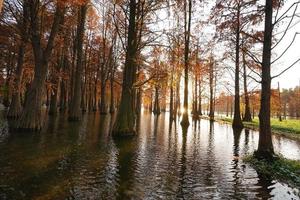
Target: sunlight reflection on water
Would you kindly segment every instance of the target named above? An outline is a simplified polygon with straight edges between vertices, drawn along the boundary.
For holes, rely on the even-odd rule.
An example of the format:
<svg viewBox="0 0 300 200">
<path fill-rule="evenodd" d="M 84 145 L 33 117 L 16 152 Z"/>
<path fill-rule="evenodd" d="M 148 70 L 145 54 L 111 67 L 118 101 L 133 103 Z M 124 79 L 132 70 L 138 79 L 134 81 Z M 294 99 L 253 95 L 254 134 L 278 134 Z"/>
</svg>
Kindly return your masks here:
<svg viewBox="0 0 300 200">
<path fill-rule="evenodd" d="M 245 130 L 241 132 L 233 131 L 230 125 L 217 123 L 213 124 L 206 120 L 194 121 L 186 132 L 178 123 L 169 125 L 168 114 L 163 114 L 158 117 L 148 114 L 143 114 L 138 127 L 138 136 L 134 138 L 121 140 L 111 140 L 110 131 L 112 124 L 110 117 L 101 116 L 97 113 L 84 115 L 83 121 L 76 123 L 69 123 L 65 116 L 50 118 L 44 131 L 37 134 L 16 134 L 10 133 L 0 137 L 0 195 L 0 199 L 114 199 L 118 198 L 129 199 L 270 199 L 299 199 L 299 191 L 279 182 L 265 179 L 259 176 L 253 168 L 242 162 L 240 158 L 254 151 L 257 147 L 258 133 L 254 131 Z M 273 137 L 275 151 L 288 158 L 295 159 L 300 159 L 300 143 L 278 136 Z"/>
</svg>

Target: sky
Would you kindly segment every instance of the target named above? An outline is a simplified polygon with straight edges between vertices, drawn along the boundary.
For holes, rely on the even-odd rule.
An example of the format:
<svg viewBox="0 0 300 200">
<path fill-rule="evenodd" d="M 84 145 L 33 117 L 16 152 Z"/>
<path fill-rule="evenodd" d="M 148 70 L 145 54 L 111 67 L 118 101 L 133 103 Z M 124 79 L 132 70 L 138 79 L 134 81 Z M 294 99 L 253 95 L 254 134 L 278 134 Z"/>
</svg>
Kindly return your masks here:
<svg viewBox="0 0 300 200">
<path fill-rule="evenodd" d="M 276 75 L 300 58 L 300 33 L 296 38 L 293 44 L 289 49 L 284 55 L 284 56 L 272 65 L 272 76 Z M 279 81 L 281 88 L 292 88 L 296 86 L 300 85 L 300 62 L 299 62 L 286 72 L 277 78 L 272 80 L 272 87 L 276 89 Z M 272 58 L 273 60 L 282 54 L 286 48 L 291 42 L 296 32 L 300 32 L 300 17 L 294 17 L 291 27 L 283 39 L 272 52 Z M 198 22 L 207 20 L 210 14 L 211 8 L 214 4 L 215 1 L 208 1 L 201 3 L 206 6 L 194 7 L 193 6 L 192 24 L 196 24 Z M 163 19 L 161 23 L 155 25 L 157 29 L 163 30 L 164 29 L 168 29 L 169 24 L 168 19 L 173 20 L 172 16 L 171 16 L 164 12 L 160 12 L 159 15 L 161 19 Z M 202 34 L 204 40 L 209 40 L 207 39 L 214 31 L 213 27 L 205 26 L 200 28 L 199 32 L 195 32 L 192 34 Z M 289 20 L 285 20 L 274 32 L 276 38 L 280 38 L 286 28 L 288 24 Z M 296 0 L 286 0 L 285 4 L 280 10 L 278 17 L 287 10 Z M 222 76 L 232 82 L 232 75 L 229 74 Z M 300 4 L 296 11 L 296 13 L 300 16 Z M 287 14 L 291 15 L 294 10 L 293 9 Z M 221 46 L 216 46 L 215 50 L 223 47 Z M 234 65 L 234 63 L 228 63 L 228 65 Z M 259 87 L 256 83 L 254 87 Z M 260 3 L 264 4 L 264 0 Z M 215 51 L 220 52 L 220 49 Z M 199 30 L 194 28 L 193 28 L 193 30 Z"/>
<path fill-rule="evenodd" d="M 284 69 L 289 66 L 298 59 L 300 58 L 300 35 L 298 35 L 295 40 L 295 41 L 291 47 L 278 63 L 275 63 L 272 69 L 272 75 L 275 75 L 283 69 Z M 277 85 L 278 80 L 279 81 L 282 88 L 290 88 L 300 84 L 300 62 L 293 66 L 293 67 L 278 78 L 273 80 L 273 84 L 271 85 Z M 293 38 L 295 33 L 298 32 L 300 33 L 300 18 L 295 18 L 293 24 L 296 24 L 293 28 L 289 30 L 282 42 L 282 44 L 275 48 L 273 52 L 273 54 L 280 55 L 286 48 L 289 45 Z M 298 13 L 300 13 L 300 8 L 298 8 Z M 287 25 L 283 26 L 279 28 L 283 28 L 282 29 Z M 290 3 L 293 0 L 289 0 Z"/>
</svg>

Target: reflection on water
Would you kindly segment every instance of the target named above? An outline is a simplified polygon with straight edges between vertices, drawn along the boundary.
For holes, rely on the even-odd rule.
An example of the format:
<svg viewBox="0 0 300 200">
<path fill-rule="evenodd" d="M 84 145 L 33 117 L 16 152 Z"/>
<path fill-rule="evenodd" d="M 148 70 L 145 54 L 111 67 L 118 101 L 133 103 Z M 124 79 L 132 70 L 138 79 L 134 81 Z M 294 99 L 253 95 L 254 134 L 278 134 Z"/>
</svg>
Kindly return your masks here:
<svg viewBox="0 0 300 200">
<path fill-rule="evenodd" d="M 300 199 L 299 191 L 279 182 L 265 179 L 259 176 L 254 169 L 241 161 L 241 157 L 254 151 L 257 147 L 258 133 L 250 130 L 233 130 L 230 125 L 210 122 L 206 120 L 194 121 L 188 129 L 182 129 L 178 123 L 168 124 L 169 117 L 163 114 L 158 117 L 147 114 L 141 116 L 138 128 L 139 135 L 135 138 L 120 140 L 113 140 L 110 135 L 112 124 L 112 118 L 96 113 L 85 115 L 82 121 L 74 123 L 68 122 L 66 117 L 49 118 L 45 129 L 42 133 L 30 134 L 26 133 L 22 134 L 8 133 L 7 128 L 7 123 L 4 119 L 0 119 L 0 199 L 270 199 Z M 300 143 L 278 136 L 273 136 L 275 150 L 288 158 L 295 159 L 300 159 Z"/>
</svg>

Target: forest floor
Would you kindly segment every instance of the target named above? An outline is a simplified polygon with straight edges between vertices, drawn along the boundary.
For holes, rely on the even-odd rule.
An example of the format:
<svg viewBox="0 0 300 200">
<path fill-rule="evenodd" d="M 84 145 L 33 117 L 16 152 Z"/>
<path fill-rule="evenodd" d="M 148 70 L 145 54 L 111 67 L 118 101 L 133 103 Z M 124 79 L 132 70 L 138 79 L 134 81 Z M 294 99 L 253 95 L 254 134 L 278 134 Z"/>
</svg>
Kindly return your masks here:
<svg viewBox="0 0 300 200">
<path fill-rule="evenodd" d="M 256 159 L 253 155 L 252 155 L 245 157 L 243 160 L 247 163 L 248 163 L 256 170 L 258 174 L 268 179 L 270 179 L 274 180 L 274 179 L 287 183 L 287 184 L 297 188 L 300 188 L 300 161 L 292 160 L 284 158 L 281 156 L 277 156 L 277 158 L 273 161 L 272 162 L 264 160 L 260 160 Z"/>
<path fill-rule="evenodd" d="M 272 118 L 271 121 L 271 127 L 272 131 L 274 134 L 283 135 L 289 138 L 294 139 L 300 141 L 300 120 L 290 119 L 284 120 L 280 122 L 278 119 L 274 118 Z M 247 128 L 251 129 L 258 130 L 259 126 L 259 120 L 258 118 L 254 118 L 252 122 L 243 122 L 244 126 Z M 233 119 L 232 118 L 224 117 L 216 117 L 216 121 L 220 121 L 230 123 L 232 123 Z"/>
</svg>

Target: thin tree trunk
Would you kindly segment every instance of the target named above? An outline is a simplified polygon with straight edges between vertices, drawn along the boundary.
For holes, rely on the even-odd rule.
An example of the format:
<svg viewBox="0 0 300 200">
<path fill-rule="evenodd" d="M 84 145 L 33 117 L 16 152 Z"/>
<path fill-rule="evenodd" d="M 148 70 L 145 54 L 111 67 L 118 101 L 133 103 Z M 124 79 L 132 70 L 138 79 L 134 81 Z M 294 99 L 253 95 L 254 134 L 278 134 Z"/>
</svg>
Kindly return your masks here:
<svg viewBox="0 0 300 200">
<path fill-rule="evenodd" d="M 248 92 L 247 83 L 247 74 L 246 65 L 245 54 L 243 51 L 243 71 L 244 87 L 245 104 L 245 114 L 243 120 L 243 121 L 250 122 L 252 121 L 250 106 L 249 96 Z"/>
<path fill-rule="evenodd" d="M 282 121 L 282 114 L 281 116 L 282 111 L 281 98 L 280 85 L 278 81 L 278 99 L 279 103 L 278 101 L 279 106 L 278 111 L 278 117 L 279 121 Z"/>
<path fill-rule="evenodd" d="M 243 125 L 240 112 L 240 91 L 239 82 L 240 68 L 239 64 L 240 50 L 240 5 L 238 5 L 237 15 L 236 34 L 236 45 L 235 49 L 236 53 L 235 62 L 235 91 L 234 110 L 234 117 L 232 126 L 235 128 L 243 128 Z"/>
<path fill-rule="evenodd" d="M 159 102 L 159 91 L 158 86 L 155 86 L 155 94 L 154 107 L 153 111 L 154 115 L 159 115 L 161 112 Z"/>
<path fill-rule="evenodd" d="M 212 122 L 214 119 L 214 71 L 213 67 L 214 69 L 214 64 L 211 58 L 209 65 L 209 81 L 210 95 L 209 112 L 209 117 Z"/>
<path fill-rule="evenodd" d="M 188 127 L 190 123 L 189 124 L 188 111 L 188 86 L 189 66 L 189 55 L 190 35 L 191 25 L 192 5 L 192 0 L 188 0 L 188 11 L 187 9 L 186 0 L 184 0 L 185 10 L 185 42 L 184 61 L 184 101 L 183 105 L 184 109 L 184 113 L 183 114 L 181 123 L 182 127 Z"/>
</svg>

